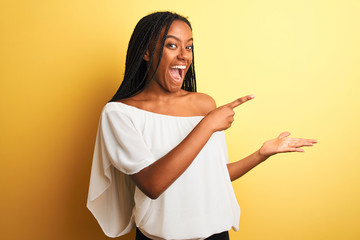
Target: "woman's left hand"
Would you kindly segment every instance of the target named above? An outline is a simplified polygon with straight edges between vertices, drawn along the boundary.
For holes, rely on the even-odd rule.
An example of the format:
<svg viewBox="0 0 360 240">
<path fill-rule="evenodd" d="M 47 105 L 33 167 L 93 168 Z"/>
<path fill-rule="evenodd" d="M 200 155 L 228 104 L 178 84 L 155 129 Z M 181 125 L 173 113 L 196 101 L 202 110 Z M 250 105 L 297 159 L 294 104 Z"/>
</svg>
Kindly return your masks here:
<svg viewBox="0 0 360 240">
<path fill-rule="evenodd" d="M 289 152 L 305 152 L 303 151 L 305 150 L 300 147 L 309 146 L 313 146 L 313 144 L 317 143 L 317 141 L 313 139 L 294 138 L 288 137 L 291 134 L 288 132 L 283 132 L 276 138 L 265 142 L 261 148 L 260 147 L 259 153 L 263 156 L 267 158 L 273 155 L 278 153 Z"/>
</svg>

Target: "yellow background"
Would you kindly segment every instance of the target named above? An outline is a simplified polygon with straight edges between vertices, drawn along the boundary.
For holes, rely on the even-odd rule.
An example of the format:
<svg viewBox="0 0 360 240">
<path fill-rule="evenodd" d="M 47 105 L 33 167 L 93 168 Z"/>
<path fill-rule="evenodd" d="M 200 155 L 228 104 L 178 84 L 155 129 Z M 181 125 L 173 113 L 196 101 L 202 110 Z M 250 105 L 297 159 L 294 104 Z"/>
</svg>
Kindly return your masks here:
<svg viewBox="0 0 360 240">
<path fill-rule="evenodd" d="M 306 153 L 279 154 L 257 167 L 233 184 L 242 211 L 239 232 L 230 231 L 232 240 L 296 239 L 360 239 L 359 221 L 360 211 L 359 141 L 360 137 L 359 89 L 360 85 L 360 0 L 289 0 L 177 1 L 154 0 L 128 1 L 97 1 L 71 0 L 55 1 L 26 0 L 20 1 L 2 1 L 0 5 L 0 110 L 1 114 L 0 135 L 1 151 L 0 239 L 107 239 L 86 207 L 86 201 L 96 129 L 101 108 L 117 89 L 123 76 L 125 55 L 128 41 L 135 25 L 142 16 L 157 10 L 172 10 L 188 16 L 194 28 L 195 60 L 199 91 L 211 94 L 220 106 L 246 94 L 257 94 L 255 99 L 237 108 L 235 123 L 226 133 L 231 162 L 244 157 L 258 149 L 265 140 L 275 137 L 282 131 L 290 131 L 292 136 L 314 138 L 319 141 L 316 147 L 306 149 Z M 119 239 L 132 239 L 134 232 Z"/>
</svg>

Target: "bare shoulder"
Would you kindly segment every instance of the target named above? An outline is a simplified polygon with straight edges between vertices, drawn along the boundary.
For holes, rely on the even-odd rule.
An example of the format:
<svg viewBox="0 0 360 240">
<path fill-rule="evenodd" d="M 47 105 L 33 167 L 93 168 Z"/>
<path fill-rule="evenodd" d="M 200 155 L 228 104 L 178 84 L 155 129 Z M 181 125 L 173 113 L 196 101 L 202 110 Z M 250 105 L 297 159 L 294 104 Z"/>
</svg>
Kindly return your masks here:
<svg viewBox="0 0 360 240">
<path fill-rule="evenodd" d="M 197 92 L 192 92 L 194 93 L 189 94 L 189 100 L 199 113 L 200 114 L 205 116 L 205 115 L 216 108 L 216 103 L 214 99 L 210 96 L 206 94 Z"/>
<path fill-rule="evenodd" d="M 126 98 L 119 100 L 119 102 L 132 106 L 139 108 L 144 108 L 144 103 L 146 103 L 146 101 L 144 101 L 136 95 L 128 98 Z"/>
</svg>

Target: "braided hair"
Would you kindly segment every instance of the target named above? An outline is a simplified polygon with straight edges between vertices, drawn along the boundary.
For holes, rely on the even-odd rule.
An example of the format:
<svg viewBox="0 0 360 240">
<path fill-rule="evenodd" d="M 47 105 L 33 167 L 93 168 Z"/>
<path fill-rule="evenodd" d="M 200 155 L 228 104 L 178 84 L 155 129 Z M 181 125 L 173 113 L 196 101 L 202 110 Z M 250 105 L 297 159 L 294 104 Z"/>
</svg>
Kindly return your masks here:
<svg viewBox="0 0 360 240">
<path fill-rule="evenodd" d="M 126 57 L 125 72 L 123 80 L 119 88 L 110 101 L 115 101 L 133 96 L 138 93 L 142 92 L 147 86 L 154 76 L 157 70 L 161 60 L 165 41 L 170 26 L 174 20 L 180 20 L 184 22 L 192 29 L 189 21 L 184 17 L 175 13 L 167 12 L 156 12 L 142 18 L 137 24 L 130 39 Z M 190 92 L 196 92 L 196 83 L 194 62 L 194 58 L 186 74 L 181 88 Z M 147 80 L 150 67 L 152 63 L 156 45 L 158 41 L 163 27 L 165 30 L 161 43 L 160 56 L 154 72 L 148 82 Z M 155 40 L 151 49 L 150 60 L 147 64 L 143 58 L 146 52 L 149 48 L 150 43 Z M 194 51 L 192 47 L 192 54 L 194 57 Z"/>
</svg>

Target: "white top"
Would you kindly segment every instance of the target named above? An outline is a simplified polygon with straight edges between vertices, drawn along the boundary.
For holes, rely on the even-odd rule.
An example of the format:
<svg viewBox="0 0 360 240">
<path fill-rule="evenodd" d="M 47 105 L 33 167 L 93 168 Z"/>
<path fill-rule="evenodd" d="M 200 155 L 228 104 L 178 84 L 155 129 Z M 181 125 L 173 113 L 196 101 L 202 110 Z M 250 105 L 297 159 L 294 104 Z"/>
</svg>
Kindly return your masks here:
<svg viewBox="0 0 360 240">
<path fill-rule="evenodd" d="M 87 206 L 99 223 L 105 234 L 110 237 L 117 237 L 128 233 L 136 226 L 148 237 L 154 239 L 203 239 L 213 234 L 229 230 L 231 228 L 238 232 L 240 210 L 231 183 L 227 167 L 228 157 L 224 131 L 214 133 L 186 171 L 163 193 L 155 200 L 150 199 L 136 186 L 128 175 L 136 173 L 153 163 L 158 159 L 165 155 L 182 141 L 200 121 L 204 116 L 183 117 L 164 115 L 147 111 L 118 102 L 111 102 L 106 104 L 102 112 L 99 124 L 93 159 Z"/>
</svg>

